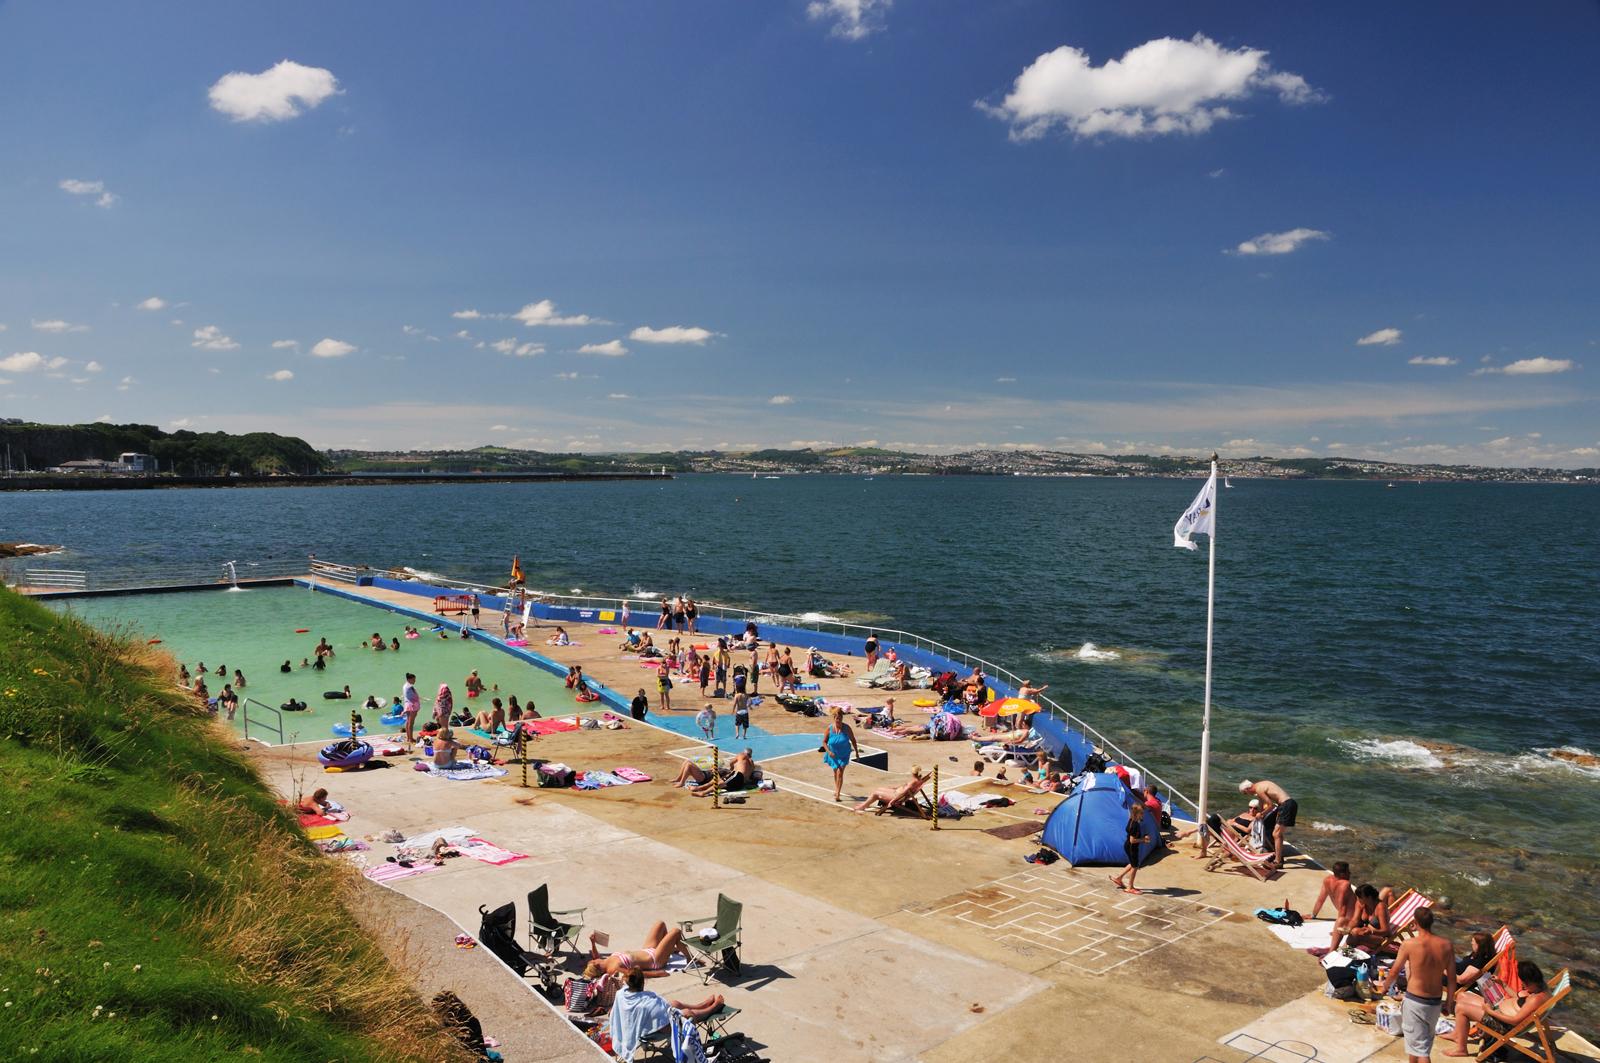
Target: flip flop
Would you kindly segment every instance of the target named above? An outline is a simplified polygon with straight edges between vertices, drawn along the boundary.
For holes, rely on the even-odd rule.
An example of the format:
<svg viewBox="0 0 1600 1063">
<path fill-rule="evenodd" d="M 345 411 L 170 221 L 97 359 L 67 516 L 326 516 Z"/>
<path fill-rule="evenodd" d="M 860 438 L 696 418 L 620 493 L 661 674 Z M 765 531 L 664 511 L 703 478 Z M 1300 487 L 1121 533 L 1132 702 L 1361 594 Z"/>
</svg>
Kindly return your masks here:
<svg viewBox="0 0 1600 1063">
<path fill-rule="evenodd" d="M 1130 887 L 1123 890 L 1124 894 L 1135 895 L 1141 895 L 1142 891 L 1139 889 Z"/>
</svg>

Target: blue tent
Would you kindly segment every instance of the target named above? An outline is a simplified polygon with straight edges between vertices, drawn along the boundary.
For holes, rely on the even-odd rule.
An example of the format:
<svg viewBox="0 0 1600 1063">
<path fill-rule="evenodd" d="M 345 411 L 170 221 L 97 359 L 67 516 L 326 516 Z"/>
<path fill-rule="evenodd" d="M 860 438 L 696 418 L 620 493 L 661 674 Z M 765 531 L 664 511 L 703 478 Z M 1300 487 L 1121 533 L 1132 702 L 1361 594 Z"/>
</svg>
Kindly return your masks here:
<svg viewBox="0 0 1600 1063">
<path fill-rule="evenodd" d="M 1140 801 L 1115 775 L 1108 773 L 1086 775 L 1076 790 L 1056 807 L 1045 823 L 1041 840 L 1070 864 L 1120 866 L 1127 862 L 1124 847 L 1129 809 Z M 1149 857 L 1159 837 L 1159 825 L 1153 813 L 1145 812 L 1145 832 L 1151 840 L 1141 848 L 1141 863 Z"/>
</svg>

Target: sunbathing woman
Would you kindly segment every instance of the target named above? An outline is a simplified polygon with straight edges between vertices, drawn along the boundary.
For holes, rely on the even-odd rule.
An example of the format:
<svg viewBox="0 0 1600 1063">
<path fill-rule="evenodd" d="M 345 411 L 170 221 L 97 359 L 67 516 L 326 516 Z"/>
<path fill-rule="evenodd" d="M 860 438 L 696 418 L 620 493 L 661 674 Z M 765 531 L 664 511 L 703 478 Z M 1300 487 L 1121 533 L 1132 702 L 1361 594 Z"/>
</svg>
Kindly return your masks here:
<svg viewBox="0 0 1600 1063">
<path fill-rule="evenodd" d="M 505 713 L 500 699 L 496 697 L 491 699 L 491 708 L 477 713 L 475 719 L 475 724 L 478 729 L 492 735 L 504 727 L 506 720 Z"/>
<path fill-rule="evenodd" d="M 682 787 L 687 783 L 697 787 L 708 782 L 711 774 L 706 770 L 701 768 L 692 761 L 685 760 L 678 775 L 673 784 L 674 787 Z"/>
<path fill-rule="evenodd" d="M 872 791 L 870 795 L 854 806 L 852 810 L 858 813 L 863 813 L 872 808 L 880 807 L 884 812 L 911 798 L 926 782 L 930 775 L 924 773 L 920 766 L 914 766 L 911 778 L 905 783 L 897 787 L 884 786 Z"/>
<path fill-rule="evenodd" d="M 1336 920 L 1328 948 L 1307 949 L 1312 955 L 1320 957 L 1338 949 L 1342 943 L 1375 952 L 1392 934 L 1387 903 L 1372 884 L 1363 884 L 1356 890 L 1353 917 L 1349 922 Z"/>
<path fill-rule="evenodd" d="M 723 771 L 720 787 L 722 793 L 750 790 L 755 787 L 760 778 L 760 772 L 753 758 L 752 750 L 748 748 L 741 753 L 735 756 L 728 768 Z M 710 796 L 714 789 L 708 774 L 706 780 L 693 788 L 691 792 L 698 797 Z"/>
<path fill-rule="evenodd" d="M 594 934 L 590 935 L 590 959 L 584 970 L 585 977 L 595 978 L 603 974 L 621 974 L 634 970 L 642 972 L 645 977 L 663 977 L 667 975 L 666 964 L 675 953 L 690 959 L 689 954 L 682 944 L 682 930 L 676 927 L 669 929 L 664 922 L 656 921 L 647 934 L 642 949 L 617 952 L 603 958 L 594 942 Z"/>
<path fill-rule="evenodd" d="M 1510 1028 L 1515 1028 L 1527 1020 L 1549 1001 L 1551 995 L 1540 968 L 1531 961 L 1520 961 L 1517 965 L 1517 974 L 1523 986 L 1523 993 L 1517 997 L 1507 996 L 1494 1006 L 1487 1005 L 1483 997 L 1474 992 L 1459 992 L 1456 1001 L 1454 1041 L 1453 1049 L 1446 1049 L 1443 1054 L 1450 1057 L 1463 1057 L 1468 1055 L 1467 1042 L 1471 1027 L 1487 1016 Z"/>
<path fill-rule="evenodd" d="M 330 809 L 331 805 L 327 788 L 318 788 L 308 797 L 302 797 L 296 807 L 297 812 L 308 815 L 325 815 Z"/>
</svg>

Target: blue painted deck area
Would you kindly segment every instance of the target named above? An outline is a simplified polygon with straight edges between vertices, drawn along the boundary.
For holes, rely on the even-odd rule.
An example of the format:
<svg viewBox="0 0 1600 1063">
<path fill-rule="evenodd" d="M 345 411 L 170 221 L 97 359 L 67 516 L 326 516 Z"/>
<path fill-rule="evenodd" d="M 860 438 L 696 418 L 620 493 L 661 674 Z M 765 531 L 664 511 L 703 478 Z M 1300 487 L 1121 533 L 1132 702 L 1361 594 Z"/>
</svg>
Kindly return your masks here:
<svg viewBox="0 0 1600 1063">
<path fill-rule="evenodd" d="M 771 734 L 752 724 L 749 728 L 747 738 L 735 738 L 732 713 L 719 711 L 714 734 L 714 744 L 728 756 L 749 747 L 757 762 L 807 751 L 816 752 L 821 745 L 822 733 Z M 652 712 L 645 721 L 651 725 L 683 735 L 696 742 L 704 742 L 704 737 L 692 714 L 668 715 Z"/>
</svg>

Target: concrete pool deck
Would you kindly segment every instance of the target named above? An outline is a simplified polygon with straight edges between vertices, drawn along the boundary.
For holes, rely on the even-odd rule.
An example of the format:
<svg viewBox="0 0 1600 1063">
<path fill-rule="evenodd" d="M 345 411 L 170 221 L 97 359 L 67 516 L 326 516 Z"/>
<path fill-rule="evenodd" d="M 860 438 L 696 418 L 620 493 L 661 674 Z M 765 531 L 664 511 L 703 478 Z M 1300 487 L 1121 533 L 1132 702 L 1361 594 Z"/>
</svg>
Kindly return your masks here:
<svg viewBox="0 0 1600 1063">
<path fill-rule="evenodd" d="M 1314 960 L 1280 943 L 1251 913 L 1285 901 L 1307 911 L 1322 872 L 1302 861 L 1266 885 L 1239 874 L 1207 873 L 1186 846 L 1165 854 L 1140 873 L 1141 896 L 1115 891 L 1104 868 L 1035 867 L 1022 861 L 1037 839 L 995 837 L 987 829 L 1040 820 L 1053 800 L 972 776 L 972 746 L 859 736 L 887 753 L 888 772 L 852 765 L 845 778 L 848 798 L 903 778 L 913 764 L 940 763 L 942 787 L 1006 794 L 1018 804 L 931 829 L 925 820 L 854 815 L 832 803 L 830 777 L 814 750 L 764 762 L 779 789 L 722 809 L 668 786 L 683 758 L 705 750 L 679 733 L 629 721 L 626 730 L 561 733 L 539 738 L 530 755 L 586 768 L 638 767 L 656 778 L 652 783 L 587 792 L 520 788 L 517 768 L 500 780 L 453 784 L 426 778 L 401 757 L 390 769 L 323 776 L 308 745 L 251 749 L 269 783 L 286 796 L 323 784 L 353 813 L 346 833 L 363 838 L 393 828 L 409 835 L 459 824 L 529 858 L 498 867 L 463 858 L 391 886 L 392 895 L 416 906 L 418 932 L 444 934 L 430 908 L 476 936 L 479 908 L 516 900 L 519 939 L 525 939 L 527 891 L 548 882 L 554 908 L 587 907 L 587 926 L 609 932 L 616 947 L 636 947 L 649 923 L 706 915 L 721 891 L 745 904 L 742 975 L 726 983 L 679 973 L 650 983 L 667 997 L 693 1001 L 718 991 L 743 1012 L 735 1023 L 774 1060 L 1120 1060 L 1239 1063 L 1249 1059 L 1394 1060 L 1405 1058 L 1397 1040 L 1349 1023 L 1347 1006 L 1322 997 L 1323 974 Z M 507 1058 L 580 1058 L 589 1050 L 579 1035 L 496 963 L 480 963 L 450 974 L 469 1007 L 488 997 L 512 1002 L 489 1030 L 519 1052 Z M 590 625 L 567 624 L 579 647 L 548 647 L 531 631 L 532 649 L 626 695 L 643 686 L 655 703 L 653 676 Z M 820 722 L 781 711 L 770 697 L 752 721 L 775 734 L 816 733 Z M 428 610 L 428 598 L 337 583 L 335 589 L 381 604 Z M 822 680 L 821 696 L 879 705 L 882 697 L 847 680 Z M 1563 1037 L 1566 1059 L 1600 1059 L 1580 1037 Z M 896 696 L 901 717 L 919 719 L 910 692 Z M 680 683 L 680 717 L 701 703 Z M 566 715 L 581 707 L 541 704 L 545 716 Z M 391 847 L 376 842 L 365 858 L 380 864 Z"/>
</svg>

